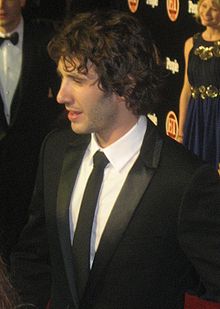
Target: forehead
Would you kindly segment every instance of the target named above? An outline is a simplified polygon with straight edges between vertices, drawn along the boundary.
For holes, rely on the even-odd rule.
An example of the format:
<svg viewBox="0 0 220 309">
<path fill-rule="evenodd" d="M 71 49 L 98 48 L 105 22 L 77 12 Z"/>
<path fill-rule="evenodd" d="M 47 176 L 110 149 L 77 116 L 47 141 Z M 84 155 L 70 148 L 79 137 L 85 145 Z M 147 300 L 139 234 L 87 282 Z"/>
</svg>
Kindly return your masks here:
<svg viewBox="0 0 220 309">
<path fill-rule="evenodd" d="M 203 0 L 200 2 L 200 6 L 202 4 L 206 4 L 211 5 L 215 7 L 220 8 L 220 0 L 219 1 L 209 0 Z"/>
</svg>

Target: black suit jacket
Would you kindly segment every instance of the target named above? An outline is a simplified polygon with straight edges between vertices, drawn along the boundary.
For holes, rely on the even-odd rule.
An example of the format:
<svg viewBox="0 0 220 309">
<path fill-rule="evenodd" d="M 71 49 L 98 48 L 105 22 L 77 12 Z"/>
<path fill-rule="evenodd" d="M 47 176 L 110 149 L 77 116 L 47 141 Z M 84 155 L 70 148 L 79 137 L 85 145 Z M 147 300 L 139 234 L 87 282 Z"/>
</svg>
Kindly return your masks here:
<svg viewBox="0 0 220 309">
<path fill-rule="evenodd" d="M 139 157 L 132 168 L 114 206 L 97 250 L 83 299 L 80 305 L 76 290 L 71 248 L 69 222 L 69 207 L 72 190 L 82 158 L 89 141 L 87 137 L 76 136 L 70 131 L 55 132 L 49 135 L 43 144 L 35 191 L 33 197 L 29 221 L 22 233 L 19 243 L 12 256 L 12 273 L 17 287 L 26 301 L 33 302 L 43 309 L 50 296 L 53 309 L 160 309 L 183 309 L 184 293 L 190 290 L 209 299 L 220 301 L 220 187 L 218 174 L 206 165 L 202 165 L 198 159 L 190 154 L 180 145 L 166 137 L 161 137 L 156 128 L 148 121 L 148 127 Z"/>
<path fill-rule="evenodd" d="M 56 72 L 56 65 L 49 57 L 47 50 L 47 45 L 54 32 L 52 25 L 48 22 L 37 21 L 33 22 L 25 20 L 24 27 L 22 65 L 20 77 L 11 105 L 11 116 L 10 125 L 7 124 L 3 109 L 3 103 L 0 95 L 0 222 L 0 253 L 6 257 L 17 240 L 18 235 L 24 224 L 27 218 L 27 210 L 32 194 L 38 161 L 40 146 L 44 137 L 51 129 L 61 111 L 61 107 L 58 106 L 51 94 L 52 92 L 56 95 L 59 85 L 59 81 Z"/>
</svg>

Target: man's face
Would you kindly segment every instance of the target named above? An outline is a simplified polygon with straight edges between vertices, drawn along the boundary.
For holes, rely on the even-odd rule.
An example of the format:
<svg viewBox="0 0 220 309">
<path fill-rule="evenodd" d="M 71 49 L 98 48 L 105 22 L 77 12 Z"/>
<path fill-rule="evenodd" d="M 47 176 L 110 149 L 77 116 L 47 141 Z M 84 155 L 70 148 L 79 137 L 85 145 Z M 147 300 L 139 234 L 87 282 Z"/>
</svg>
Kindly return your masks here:
<svg viewBox="0 0 220 309">
<path fill-rule="evenodd" d="M 20 20 L 21 14 L 21 9 L 25 4 L 25 0 L 0 0 L 0 31 L 4 33 L 5 32 L 10 32 L 14 30 L 18 24 Z"/>
<path fill-rule="evenodd" d="M 93 65 L 90 63 L 88 67 L 88 74 L 86 75 L 78 72 L 77 69 L 67 72 L 64 67 L 64 64 L 61 58 L 58 65 L 58 71 L 62 78 L 61 86 L 57 98 L 58 103 L 65 104 L 65 107 L 68 112 L 68 118 L 71 123 L 72 130 L 77 133 L 82 134 L 92 133 L 92 132 L 96 133 L 97 138 L 102 136 L 110 136 L 113 132 L 117 132 L 120 122 L 118 118 L 120 114 L 120 105 L 118 97 L 114 94 L 106 95 L 98 86 L 97 81 L 98 77 Z M 68 69 L 70 69 L 72 65 L 68 64 Z"/>
</svg>

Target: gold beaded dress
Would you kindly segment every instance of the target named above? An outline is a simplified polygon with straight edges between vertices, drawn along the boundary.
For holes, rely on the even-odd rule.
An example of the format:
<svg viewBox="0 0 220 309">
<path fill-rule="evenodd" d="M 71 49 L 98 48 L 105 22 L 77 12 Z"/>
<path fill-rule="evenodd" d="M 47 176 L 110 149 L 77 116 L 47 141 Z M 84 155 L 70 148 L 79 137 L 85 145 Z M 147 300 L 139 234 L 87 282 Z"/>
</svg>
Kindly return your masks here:
<svg viewBox="0 0 220 309">
<path fill-rule="evenodd" d="M 184 131 L 184 140 L 183 142 L 186 147 L 204 160 L 212 164 L 215 168 L 219 169 L 220 157 L 220 40 L 212 42 L 203 40 L 201 33 L 196 33 L 193 38 L 193 47 L 189 54 L 188 71 L 188 77 L 191 87 L 192 94 L 189 102 Z"/>
</svg>

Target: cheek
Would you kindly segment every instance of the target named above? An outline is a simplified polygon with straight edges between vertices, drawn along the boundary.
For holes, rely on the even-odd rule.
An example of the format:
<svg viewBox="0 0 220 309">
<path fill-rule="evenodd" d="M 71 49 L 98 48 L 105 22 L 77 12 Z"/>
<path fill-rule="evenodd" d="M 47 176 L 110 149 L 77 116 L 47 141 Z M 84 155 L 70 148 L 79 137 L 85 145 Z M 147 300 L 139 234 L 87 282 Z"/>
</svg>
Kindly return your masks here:
<svg viewBox="0 0 220 309">
<path fill-rule="evenodd" d="M 204 9 L 200 8 L 202 9 L 199 9 L 198 14 L 199 16 L 204 15 Z"/>
<path fill-rule="evenodd" d="M 87 97 L 87 102 L 85 111 L 86 115 L 90 121 L 94 123 L 99 126 L 100 125 L 102 126 L 103 121 L 105 121 L 106 115 L 107 110 L 106 109 L 105 102 L 99 97 L 92 97 L 94 98 L 89 97 L 89 102 Z"/>
</svg>

